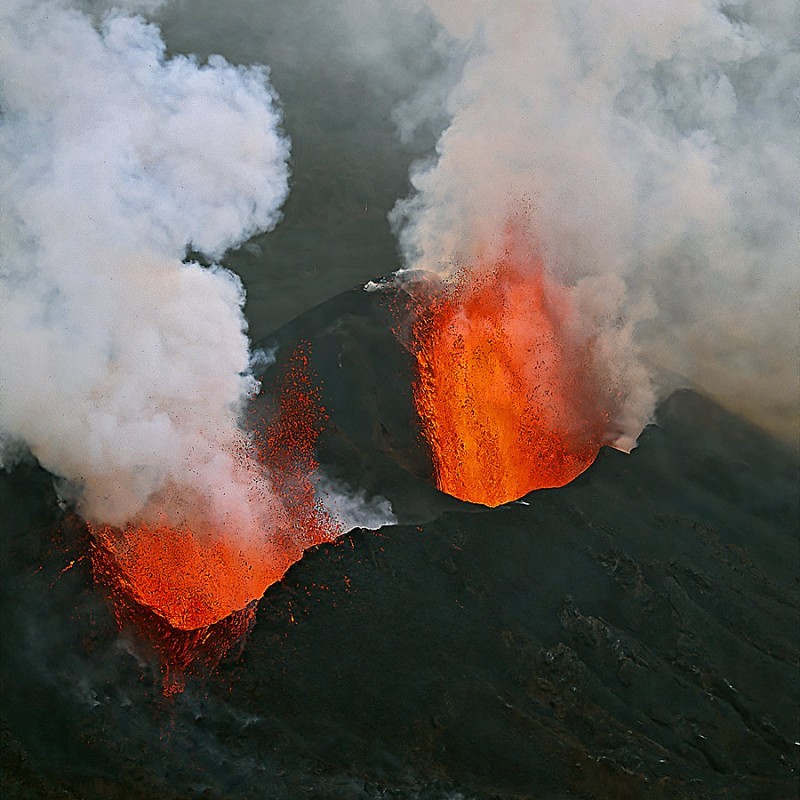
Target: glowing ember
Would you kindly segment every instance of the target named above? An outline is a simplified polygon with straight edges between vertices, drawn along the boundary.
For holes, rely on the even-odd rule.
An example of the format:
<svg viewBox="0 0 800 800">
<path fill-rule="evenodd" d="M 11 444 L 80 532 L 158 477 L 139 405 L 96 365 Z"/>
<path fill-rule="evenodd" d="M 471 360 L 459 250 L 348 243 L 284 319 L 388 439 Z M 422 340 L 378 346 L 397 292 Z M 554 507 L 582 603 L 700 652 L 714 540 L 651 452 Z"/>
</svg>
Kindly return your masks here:
<svg viewBox="0 0 800 800">
<path fill-rule="evenodd" d="M 244 610 L 285 574 L 307 547 L 336 538 L 334 524 L 315 500 L 312 476 L 316 466 L 314 448 L 324 414 L 309 371 L 307 345 L 301 343 L 288 362 L 278 397 L 279 414 L 266 431 L 231 444 L 240 474 L 249 480 L 248 494 L 250 511 L 241 515 L 251 529 L 253 519 L 265 522 L 255 530 L 236 527 L 240 517 L 236 510 L 218 526 L 212 523 L 202 498 L 182 496 L 180 487 L 169 487 L 150 504 L 165 510 L 147 515 L 157 523 L 141 521 L 121 529 L 93 525 L 95 575 L 110 588 L 117 603 L 141 607 L 145 616 L 153 613 L 179 631 L 198 631 L 198 636 L 180 639 L 180 648 L 192 648 L 192 642 L 204 640 L 201 630 Z M 239 632 L 244 625 L 227 626 Z M 175 517 L 186 521 L 175 525 Z"/>
<path fill-rule="evenodd" d="M 278 406 L 277 413 L 264 431 L 258 430 L 256 436 L 259 459 L 269 471 L 275 488 L 292 523 L 295 538 L 305 548 L 336 538 L 337 529 L 333 520 L 317 499 L 312 478 L 319 466 L 315 452 L 316 442 L 327 418 L 319 387 L 315 385 L 310 367 L 310 344 L 300 341 L 286 364 L 277 397 Z"/>
<path fill-rule="evenodd" d="M 414 389 L 415 404 L 431 450 L 438 489 L 461 499 L 493 507 L 518 498 L 535 489 L 564 486 L 587 468 L 596 458 L 609 420 L 592 373 L 589 344 L 578 345 L 568 332 L 571 310 L 569 291 L 550 282 L 539 260 L 523 261 L 507 256 L 493 266 L 463 272 L 420 311 L 412 336 L 418 371 Z"/>
</svg>

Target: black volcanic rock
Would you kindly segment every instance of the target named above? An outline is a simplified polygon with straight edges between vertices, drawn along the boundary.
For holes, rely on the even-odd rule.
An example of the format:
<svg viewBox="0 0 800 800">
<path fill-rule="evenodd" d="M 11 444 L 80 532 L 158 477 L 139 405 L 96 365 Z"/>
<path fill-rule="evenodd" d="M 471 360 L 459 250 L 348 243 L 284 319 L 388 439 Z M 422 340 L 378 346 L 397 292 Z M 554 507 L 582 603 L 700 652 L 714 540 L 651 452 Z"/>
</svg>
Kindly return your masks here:
<svg viewBox="0 0 800 800">
<path fill-rule="evenodd" d="M 318 444 L 318 454 L 324 469 L 331 477 L 371 494 L 380 494 L 390 499 L 400 521 L 417 522 L 434 517 L 446 509 L 471 507 L 439 492 L 433 486 L 430 455 L 420 432 L 412 397 L 414 358 L 402 341 L 407 334 L 396 335 L 394 330 L 403 326 L 408 296 L 393 289 L 371 292 L 357 288 L 334 297 L 285 326 L 258 345 L 268 351 L 277 348 L 277 364 L 262 375 L 264 390 L 256 405 L 267 404 L 281 377 L 281 367 L 300 340 L 309 344 L 311 369 L 322 391 L 322 402 L 330 416 Z"/>
<path fill-rule="evenodd" d="M 402 523 L 373 533 L 360 530 L 309 552 L 261 601 L 255 626 L 241 653 L 232 655 L 213 675 L 189 680 L 185 692 L 170 700 L 161 697 L 156 662 L 128 632 L 119 633 L 82 559 L 81 530 L 63 517 L 46 474 L 30 464 L 2 477 L 2 729 L 4 798 L 484 798 L 787 798 L 798 790 L 798 461 L 793 452 L 694 392 L 679 392 L 666 401 L 630 456 L 604 448 L 593 467 L 564 489 L 534 492 L 522 501 L 491 510 L 457 502 L 432 488 L 427 451 L 419 438 L 409 391 L 411 359 L 391 331 L 392 311 L 384 296 L 354 291 L 335 298 L 275 334 L 279 363 L 264 373 L 264 406 L 297 339 L 309 341 L 331 421 L 319 444 L 324 468 L 349 486 L 389 497 Z"/>
</svg>

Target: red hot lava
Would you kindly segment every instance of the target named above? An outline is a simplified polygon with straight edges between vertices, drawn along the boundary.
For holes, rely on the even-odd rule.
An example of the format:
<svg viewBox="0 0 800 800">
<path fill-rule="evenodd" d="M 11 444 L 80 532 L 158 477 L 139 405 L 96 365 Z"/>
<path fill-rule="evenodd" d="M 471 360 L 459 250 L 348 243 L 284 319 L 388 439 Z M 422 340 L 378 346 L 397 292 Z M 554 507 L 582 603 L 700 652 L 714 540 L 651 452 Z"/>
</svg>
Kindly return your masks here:
<svg viewBox="0 0 800 800">
<path fill-rule="evenodd" d="M 411 336 L 417 367 L 414 396 L 424 435 L 430 446 L 438 489 L 458 498 L 492 507 L 518 498 L 535 489 L 557 487 L 571 481 L 593 463 L 608 431 L 610 397 L 603 393 L 592 362 L 591 342 L 579 341 L 573 332 L 573 311 L 569 289 L 556 285 L 546 274 L 541 259 L 506 255 L 495 263 L 460 272 L 422 306 Z"/>
<path fill-rule="evenodd" d="M 98 579 L 110 589 L 121 622 L 130 622 L 149 636 L 169 666 L 183 671 L 201 645 L 207 646 L 215 632 L 225 639 L 242 635 L 252 618 L 252 605 L 310 546 L 335 539 L 337 532 L 332 520 L 316 499 L 312 479 L 318 465 L 313 454 L 325 414 L 309 368 L 309 346 L 302 342 L 288 360 L 277 399 L 278 410 L 273 421 L 245 442 L 240 458 L 258 486 L 259 474 L 268 473 L 272 485 L 269 498 L 253 489 L 252 501 L 272 504 L 266 516 L 274 525 L 255 534 L 225 529 L 211 529 L 202 518 L 202 505 L 192 524 L 176 525 L 167 521 L 132 524 L 121 530 L 105 526 L 92 526 L 94 571 Z M 221 657 L 230 641 L 210 649 Z"/>
</svg>

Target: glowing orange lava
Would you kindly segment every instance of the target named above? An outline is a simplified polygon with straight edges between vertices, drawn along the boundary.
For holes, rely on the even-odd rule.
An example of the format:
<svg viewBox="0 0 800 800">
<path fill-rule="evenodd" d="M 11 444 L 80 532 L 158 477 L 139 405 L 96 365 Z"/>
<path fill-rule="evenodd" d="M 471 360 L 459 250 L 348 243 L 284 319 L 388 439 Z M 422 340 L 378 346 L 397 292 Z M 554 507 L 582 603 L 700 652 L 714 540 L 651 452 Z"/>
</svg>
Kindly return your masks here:
<svg viewBox="0 0 800 800">
<path fill-rule="evenodd" d="M 261 597 L 268 586 L 281 578 L 287 568 L 301 553 L 284 552 L 278 555 L 256 545 L 244 546 L 223 538 L 206 538 L 189 529 L 142 524 L 119 531 L 107 526 L 91 528 L 97 544 L 113 554 L 117 570 L 116 580 L 132 599 L 164 618 L 173 627 L 180 630 L 193 630 L 213 624 Z"/>
<path fill-rule="evenodd" d="M 277 397 L 278 413 L 267 428 L 249 438 L 240 457 L 253 480 L 250 501 L 269 505 L 262 517 L 272 524 L 262 530 L 243 532 L 232 527 L 214 528 L 203 516 L 202 504 L 193 509 L 191 499 L 181 498 L 184 517 L 190 517 L 193 523 L 184 525 L 169 524 L 166 508 L 161 522 L 139 522 L 120 529 L 104 526 L 89 526 L 94 538 L 93 560 L 96 577 L 112 590 L 118 609 L 124 607 L 123 618 L 130 619 L 132 610 L 140 606 L 146 618 L 154 613 L 174 631 L 198 632 L 188 637 L 166 636 L 160 625 L 146 624 L 147 631 L 157 631 L 161 641 L 177 642 L 177 649 L 189 651 L 208 636 L 203 631 L 233 615 L 242 620 L 225 628 L 240 634 L 248 625 L 242 614 L 312 545 L 334 539 L 338 531 L 315 498 L 312 477 L 317 464 L 313 453 L 324 415 L 309 369 L 308 345 L 301 343 L 287 362 Z M 183 664 L 189 656 L 183 652 L 178 660 Z"/>
<path fill-rule="evenodd" d="M 589 343 L 577 344 L 568 330 L 572 312 L 569 291 L 552 283 L 539 260 L 507 256 L 493 265 L 463 271 L 422 308 L 413 329 L 413 348 L 418 370 L 413 395 L 423 431 L 431 450 L 438 489 L 460 499 L 493 507 L 521 497 L 534 489 L 563 486 L 585 470 L 596 458 L 609 420 L 593 376 Z"/>
</svg>

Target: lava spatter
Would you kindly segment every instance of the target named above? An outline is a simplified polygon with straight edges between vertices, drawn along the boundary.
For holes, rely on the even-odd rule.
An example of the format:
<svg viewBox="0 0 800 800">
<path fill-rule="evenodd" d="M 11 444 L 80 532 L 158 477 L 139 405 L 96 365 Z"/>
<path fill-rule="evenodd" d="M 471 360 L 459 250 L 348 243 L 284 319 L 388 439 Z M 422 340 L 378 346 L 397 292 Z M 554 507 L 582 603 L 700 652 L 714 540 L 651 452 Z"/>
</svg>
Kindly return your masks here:
<svg viewBox="0 0 800 800">
<path fill-rule="evenodd" d="M 280 551 L 270 545 L 269 532 L 265 531 L 261 542 L 241 544 L 230 538 L 204 535 L 193 529 L 143 523 L 120 530 L 104 526 L 91 526 L 97 547 L 112 555 L 116 570 L 108 574 L 131 599 L 162 617 L 173 628 L 188 631 L 206 627 L 217 622 L 262 596 L 267 587 L 283 576 L 290 558 L 296 559 L 298 552 Z"/>
<path fill-rule="evenodd" d="M 120 623 L 131 623 L 154 643 L 169 671 L 180 673 L 201 650 L 222 657 L 231 641 L 246 632 L 253 615 L 253 605 L 310 546 L 335 539 L 339 529 L 315 497 L 313 475 L 318 466 L 315 456 L 315 445 L 325 417 L 309 363 L 309 345 L 301 342 L 286 361 L 276 396 L 277 412 L 269 422 L 254 423 L 255 431 L 233 444 L 241 472 L 251 478 L 248 497 L 256 512 L 242 516 L 248 520 L 263 519 L 264 525 L 256 530 L 237 530 L 235 518 L 217 526 L 212 521 L 201 498 L 181 496 L 180 487 L 168 487 L 150 505 L 156 507 L 161 499 L 165 508 L 122 528 L 90 524 L 94 573 L 98 581 L 109 588 Z"/>
<path fill-rule="evenodd" d="M 574 479 L 594 461 L 607 433 L 609 410 L 592 365 L 591 341 L 579 341 L 571 332 L 572 309 L 569 290 L 552 282 L 539 258 L 505 255 L 494 263 L 462 270 L 420 302 L 412 333 L 412 344 L 417 370 L 413 396 L 424 436 L 430 446 L 438 489 L 460 499 L 493 507 L 518 498 L 535 489 L 559 487 Z"/>
</svg>

